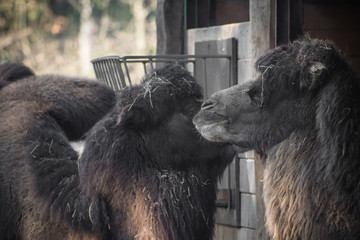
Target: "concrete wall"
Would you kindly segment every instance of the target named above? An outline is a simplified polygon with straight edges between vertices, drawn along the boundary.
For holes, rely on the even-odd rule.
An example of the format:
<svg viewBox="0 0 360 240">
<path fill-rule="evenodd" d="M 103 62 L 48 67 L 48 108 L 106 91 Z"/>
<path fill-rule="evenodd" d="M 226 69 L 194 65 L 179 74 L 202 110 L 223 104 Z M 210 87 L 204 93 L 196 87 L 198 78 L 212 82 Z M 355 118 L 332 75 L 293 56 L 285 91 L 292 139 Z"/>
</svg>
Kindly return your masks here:
<svg viewBox="0 0 360 240">
<path fill-rule="evenodd" d="M 205 28 L 191 29 L 187 31 L 187 54 L 195 54 L 195 42 L 227 39 L 233 37 L 237 39 L 238 45 L 238 83 L 244 82 L 252 78 L 253 69 L 252 64 L 251 57 L 252 55 L 250 43 L 250 22 L 246 22 L 242 23 L 232 24 Z"/>
</svg>

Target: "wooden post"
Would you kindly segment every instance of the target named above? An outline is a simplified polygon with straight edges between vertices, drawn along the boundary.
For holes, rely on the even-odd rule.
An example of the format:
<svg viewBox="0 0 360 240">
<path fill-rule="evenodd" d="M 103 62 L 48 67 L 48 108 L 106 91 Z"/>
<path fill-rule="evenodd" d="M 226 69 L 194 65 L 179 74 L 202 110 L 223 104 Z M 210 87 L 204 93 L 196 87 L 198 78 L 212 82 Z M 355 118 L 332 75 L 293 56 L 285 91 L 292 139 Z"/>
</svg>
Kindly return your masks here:
<svg viewBox="0 0 360 240">
<path fill-rule="evenodd" d="M 182 54 L 184 51 L 184 27 L 183 23 L 184 15 L 184 0 L 158 0 L 157 3 L 156 21 L 157 31 L 157 47 L 156 54 L 160 55 L 165 54 Z"/>
<path fill-rule="evenodd" d="M 252 45 L 251 54 L 252 52 L 253 67 L 256 60 L 267 50 L 275 46 L 275 8 L 276 0 L 262 1 L 264 0 L 250 0 L 250 32 L 250 36 Z M 270 239 L 266 231 L 265 226 L 265 208 L 263 198 L 263 176 L 264 166 L 262 158 L 259 154 L 255 154 L 255 168 L 256 188 L 257 210 L 257 239 Z M 255 77 L 255 69 L 253 69 L 253 77 Z"/>
</svg>

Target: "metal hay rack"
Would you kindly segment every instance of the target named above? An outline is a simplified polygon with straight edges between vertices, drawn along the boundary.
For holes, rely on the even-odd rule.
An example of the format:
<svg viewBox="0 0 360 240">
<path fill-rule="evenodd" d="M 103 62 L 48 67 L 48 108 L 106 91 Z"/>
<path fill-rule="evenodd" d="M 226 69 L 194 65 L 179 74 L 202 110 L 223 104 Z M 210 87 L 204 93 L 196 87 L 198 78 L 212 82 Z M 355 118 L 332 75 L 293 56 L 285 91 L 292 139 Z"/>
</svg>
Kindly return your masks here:
<svg viewBox="0 0 360 240">
<path fill-rule="evenodd" d="M 236 74 L 236 59 L 230 55 L 153 55 L 131 56 L 119 56 L 116 55 L 112 56 L 108 56 L 97 58 L 91 61 L 94 69 L 97 80 L 104 82 L 114 89 L 116 92 L 127 86 L 131 86 L 133 82 L 133 77 L 130 69 L 131 69 L 134 64 L 141 64 L 143 67 L 143 75 L 150 73 L 155 69 L 168 64 L 177 64 L 181 65 L 191 73 L 196 79 L 201 78 L 201 82 L 198 83 L 204 88 L 205 94 L 208 83 L 208 79 L 212 77 L 208 72 L 209 68 L 208 64 L 217 65 L 216 61 L 220 61 L 225 62 L 226 67 L 226 71 L 228 71 L 228 76 L 232 79 L 228 79 L 233 83 L 237 81 L 235 80 Z"/>
</svg>

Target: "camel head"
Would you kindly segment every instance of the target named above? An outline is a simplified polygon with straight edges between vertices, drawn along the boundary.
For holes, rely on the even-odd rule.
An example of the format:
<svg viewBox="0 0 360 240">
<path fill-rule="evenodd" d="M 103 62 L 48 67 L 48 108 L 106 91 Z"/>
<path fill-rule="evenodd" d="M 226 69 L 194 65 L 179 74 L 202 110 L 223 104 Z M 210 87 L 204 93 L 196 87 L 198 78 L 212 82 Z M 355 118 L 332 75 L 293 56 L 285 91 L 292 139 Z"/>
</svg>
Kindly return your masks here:
<svg viewBox="0 0 360 240">
<path fill-rule="evenodd" d="M 197 129 L 206 139 L 217 142 L 231 142 L 238 151 L 242 152 L 254 149 L 261 152 L 265 152 L 270 148 L 287 138 L 294 131 L 309 126 L 315 126 L 316 108 L 316 102 L 323 87 L 334 77 L 333 73 L 342 62 L 338 52 L 331 43 L 319 40 L 305 39 L 270 50 L 257 60 L 256 65 L 258 76 L 253 80 L 215 93 L 203 103 L 200 112 L 194 117 L 193 121 Z"/>
</svg>

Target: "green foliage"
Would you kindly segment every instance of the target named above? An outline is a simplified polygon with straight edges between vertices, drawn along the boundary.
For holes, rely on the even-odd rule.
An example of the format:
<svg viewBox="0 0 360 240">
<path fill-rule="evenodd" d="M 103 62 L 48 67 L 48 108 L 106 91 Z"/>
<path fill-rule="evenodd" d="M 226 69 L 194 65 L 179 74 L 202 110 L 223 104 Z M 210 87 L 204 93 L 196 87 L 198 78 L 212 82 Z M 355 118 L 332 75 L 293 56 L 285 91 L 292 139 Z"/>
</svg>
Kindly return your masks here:
<svg viewBox="0 0 360 240">
<path fill-rule="evenodd" d="M 113 21 L 127 24 L 131 21 L 132 17 L 129 4 L 120 0 L 106 0 L 108 1 L 100 0 L 92 0 L 93 8 L 93 15 L 95 19 L 98 23 L 104 15 L 108 15 L 109 18 Z"/>
<path fill-rule="evenodd" d="M 55 15 L 63 15 L 67 16 L 71 15 L 75 15 L 78 13 L 78 9 L 76 9 L 66 0 L 47 0 L 48 6 Z"/>
<path fill-rule="evenodd" d="M 0 0 L 0 33 L 3 33 L 11 31 L 18 31 L 22 28 L 28 28 L 40 30 L 42 33 L 46 34 L 59 36 L 70 35 L 76 35 L 79 29 L 80 19 L 80 13 L 79 11 L 81 7 L 79 0 Z M 101 18 L 107 15 L 111 21 L 122 23 L 122 25 L 126 25 L 131 21 L 132 17 L 129 4 L 125 1 L 117 0 L 92 0 L 92 11 L 95 21 L 100 25 Z M 53 34 L 55 24 L 61 25 L 61 29 L 60 33 Z"/>
<path fill-rule="evenodd" d="M 0 0 L 0 63 L 9 62 L 24 62 L 36 71 L 55 72 L 59 71 L 59 66 L 67 66 L 71 68 L 64 73 L 75 72 L 79 69 L 78 54 L 77 52 L 79 47 L 78 37 L 81 21 L 80 23 L 81 0 Z M 134 24 L 129 24 L 133 19 L 131 8 L 133 0 L 90 0 L 92 5 L 92 16 L 98 26 L 94 28 L 95 34 L 93 34 L 93 45 L 91 51 L 94 56 L 102 56 L 111 53 L 125 53 L 130 54 L 136 41 L 134 34 Z M 155 16 L 156 0 L 143 0 L 145 6 L 149 12 L 147 18 L 148 22 L 153 23 Z M 147 43 L 153 47 L 155 41 L 147 41 Z M 153 31 L 154 28 L 149 28 L 148 31 Z M 120 38 L 122 43 L 118 44 Z"/>
<path fill-rule="evenodd" d="M 154 9 L 150 11 L 147 17 L 147 21 L 155 21 L 156 19 L 156 9 Z"/>
<path fill-rule="evenodd" d="M 131 21 L 132 17 L 129 4 L 125 3 L 122 3 L 122 2 L 118 0 L 115 0 L 110 2 L 109 11 L 109 15 L 112 20 L 120 22 L 125 22 L 127 23 Z"/>
<path fill-rule="evenodd" d="M 0 24 L 0 33 L 13 32 L 20 31 L 26 29 L 33 29 L 45 34 L 51 32 L 51 28 L 53 23 L 56 16 L 51 10 L 46 0 L 18 1 L 20 0 L 0 0 L 0 22 L 4 24 Z"/>
</svg>

